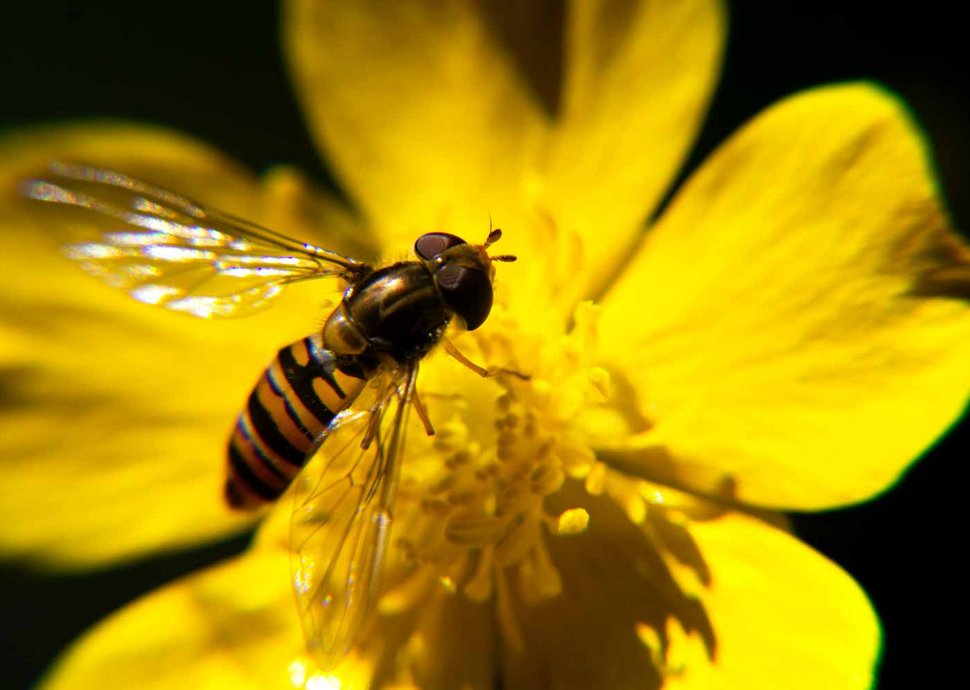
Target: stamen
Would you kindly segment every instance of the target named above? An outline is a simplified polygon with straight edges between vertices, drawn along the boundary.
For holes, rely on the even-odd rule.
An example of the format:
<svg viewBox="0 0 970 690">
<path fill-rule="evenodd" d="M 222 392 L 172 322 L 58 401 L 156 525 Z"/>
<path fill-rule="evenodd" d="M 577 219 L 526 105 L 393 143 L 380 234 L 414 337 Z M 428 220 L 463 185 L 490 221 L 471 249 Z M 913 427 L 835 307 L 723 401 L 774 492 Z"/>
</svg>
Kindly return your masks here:
<svg viewBox="0 0 970 690">
<path fill-rule="evenodd" d="M 482 547 L 493 544 L 503 537 L 507 529 L 506 520 L 502 518 L 491 518 L 483 516 L 471 518 L 458 518 L 449 521 L 445 527 L 445 537 L 456 544 L 467 547 Z"/>
<path fill-rule="evenodd" d="M 464 591 L 465 595 L 473 601 L 482 602 L 486 600 L 491 596 L 493 588 L 493 557 L 494 549 L 491 547 L 487 547 L 481 550 L 476 570 L 473 576 L 465 586 Z"/>
<path fill-rule="evenodd" d="M 518 513 L 527 509 L 533 500 L 533 498 L 527 486 L 521 482 L 517 482 L 505 487 L 501 492 L 498 504 L 500 512 L 511 514 Z"/>
<path fill-rule="evenodd" d="M 559 571 L 553 564 L 546 545 L 544 541 L 538 541 L 530 559 L 526 560 L 520 571 L 520 576 L 523 581 L 523 589 L 527 599 L 531 604 L 558 596 L 562 590 L 562 580 Z"/>
<path fill-rule="evenodd" d="M 538 466 L 532 472 L 529 478 L 530 486 L 532 493 L 541 496 L 546 496 L 558 492 L 564 482 L 565 476 L 559 465 L 549 462 Z"/>
<path fill-rule="evenodd" d="M 605 466 L 601 463 L 597 463 L 592 467 L 585 480 L 585 490 L 590 494 L 596 496 L 601 494 L 604 488 L 605 476 Z"/>
<path fill-rule="evenodd" d="M 560 535 L 573 535 L 578 534 L 586 530 L 589 522 L 589 514 L 585 509 L 579 508 L 576 508 L 567 510 L 560 514 L 556 520 L 555 531 Z"/>
<path fill-rule="evenodd" d="M 524 636 L 512 606 L 505 574 L 500 571 L 497 575 L 497 616 L 504 638 L 510 649 L 517 653 L 522 653 L 525 648 Z"/>
</svg>

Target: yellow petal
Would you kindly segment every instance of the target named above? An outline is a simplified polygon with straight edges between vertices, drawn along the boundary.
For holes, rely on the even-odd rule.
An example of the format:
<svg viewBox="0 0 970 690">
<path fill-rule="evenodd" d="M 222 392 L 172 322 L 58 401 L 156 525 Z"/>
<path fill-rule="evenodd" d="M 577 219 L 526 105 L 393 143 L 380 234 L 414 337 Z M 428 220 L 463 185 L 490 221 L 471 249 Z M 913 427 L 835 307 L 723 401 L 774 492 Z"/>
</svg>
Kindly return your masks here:
<svg viewBox="0 0 970 690">
<path fill-rule="evenodd" d="M 289 4 L 284 23 L 295 80 L 313 133 L 352 198 L 384 234 L 386 246 L 406 248 L 418 232 L 449 229 L 459 234 L 486 233 L 490 213 L 501 224 L 508 221 L 528 163 L 534 160 L 546 124 L 513 59 L 488 23 L 485 8 L 470 0 L 389 3 L 373 1 L 353 2 L 295 0 Z"/>
<path fill-rule="evenodd" d="M 678 688 L 682 690 L 787 688 L 861 690 L 868 687 L 879 647 L 878 624 L 865 596 L 850 576 L 787 533 L 750 516 L 713 509 L 710 519 L 694 520 L 651 506 L 642 526 L 630 523 L 624 508 L 602 495 L 583 499 L 590 516 L 589 528 L 581 535 L 547 541 L 554 565 L 562 577 L 560 596 L 534 605 L 525 602 L 512 581 L 512 614 L 502 618 L 500 596 L 497 605 L 504 638 L 503 672 L 508 687 L 607 688 Z"/>
<path fill-rule="evenodd" d="M 274 203 L 253 178 L 212 150 L 186 138 L 162 130 L 122 125 L 52 128 L 0 139 L 3 165 L 0 169 L 0 296 L 0 469 L 0 550 L 47 564 L 88 566 L 157 549 L 175 547 L 215 538 L 246 525 L 247 519 L 228 513 L 221 498 L 226 440 L 247 393 L 278 348 L 315 330 L 321 321 L 321 286 L 295 288 L 277 308 L 245 320 L 205 321 L 143 305 L 89 277 L 62 256 L 51 227 L 44 223 L 34 203 L 16 198 L 17 182 L 40 171 L 50 158 L 78 160 L 122 170 L 188 192 L 205 201 L 256 219 L 272 214 Z"/>
<path fill-rule="evenodd" d="M 288 560 L 285 551 L 262 549 L 171 584 L 139 600 L 101 622 L 71 647 L 40 686 L 46 690 L 101 688 L 241 689 L 292 688 L 291 673 L 298 673 L 303 641 L 291 593 L 288 589 Z"/>
<path fill-rule="evenodd" d="M 963 412 L 970 381 L 970 308 L 966 302 L 942 298 L 934 280 L 952 267 L 966 267 L 970 253 L 947 228 L 922 142 L 898 101 L 871 86 L 860 84 L 817 89 L 783 101 L 742 129 L 688 182 L 605 301 L 601 325 L 604 350 L 637 391 L 639 411 L 654 425 L 636 441 L 640 447 L 666 450 L 642 454 L 641 469 L 654 478 L 708 492 L 730 491 L 732 498 L 772 507 L 814 509 L 866 499 L 887 486 Z"/>
<path fill-rule="evenodd" d="M 726 29 L 725 13 L 718 0 L 677 0 L 647 3 L 598 0 L 571 3 L 566 33 L 566 57 L 562 115 L 555 131 L 548 169 L 548 208 L 566 228 L 579 232 L 585 241 L 584 264 L 589 285 L 597 288 L 613 277 L 614 267 L 642 229 L 642 224 L 672 181 L 696 135 L 716 81 Z"/>
<path fill-rule="evenodd" d="M 879 623 L 863 591 L 843 570 L 785 532 L 776 529 L 748 516 L 731 513 L 713 521 L 691 523 L 688 530 L 710 571 L 710 586 L 702 591 L 700 599 L 712 622 L 716 650 L 711 667 L 692 674 L 688 665 L 680 681 L 670 686 L 676 688 L 770 689 L 813 690 L 831 688 L 863 690 L 871 686 L 880 646 Z M 698 640 L 682 639 L 685 665 L 693 655 L 689 647 Z M 676 662 L 677 648 L 672 650 Z"/>
</svg>

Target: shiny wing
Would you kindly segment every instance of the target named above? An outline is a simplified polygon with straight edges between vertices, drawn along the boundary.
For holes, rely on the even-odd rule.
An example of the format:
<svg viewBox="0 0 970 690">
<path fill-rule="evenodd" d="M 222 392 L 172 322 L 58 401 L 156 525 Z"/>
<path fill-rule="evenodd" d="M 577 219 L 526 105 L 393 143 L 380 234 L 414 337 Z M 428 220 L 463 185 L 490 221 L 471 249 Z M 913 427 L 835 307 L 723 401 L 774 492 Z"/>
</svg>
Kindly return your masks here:
<svg viewBox="0 0 970 690">
<path fill-rule="evenodd" d="M 371 389 L 366 401 L 341 414 L 326 435 L 321 450 L 295 482 L 295 506 L 291 524 L 292 578 L 308 649 L 325 672 L 335 667 L 352 647 L 376 599 L 392 521 L 392 511 L 405 439 L 405 433 L 417 372 L 416 363 Z"/>
<path fill-rule="evenodd" d="M 57 163 L 51 166 L 48 177 L 27 180 L 21 189 L 26 197 L 40 201 L 84 209 L 92 213 L 84 240 L 65 246 L 66 254 L 87 271 L 138 300 L 207 319 L 243 315 L 264 307 L 290 282 L 335 275 L 351 282 L 370 270 L 366 264 L 325 249 L 293 239 L 118 172 L 69 163 Z"/>
</svg>

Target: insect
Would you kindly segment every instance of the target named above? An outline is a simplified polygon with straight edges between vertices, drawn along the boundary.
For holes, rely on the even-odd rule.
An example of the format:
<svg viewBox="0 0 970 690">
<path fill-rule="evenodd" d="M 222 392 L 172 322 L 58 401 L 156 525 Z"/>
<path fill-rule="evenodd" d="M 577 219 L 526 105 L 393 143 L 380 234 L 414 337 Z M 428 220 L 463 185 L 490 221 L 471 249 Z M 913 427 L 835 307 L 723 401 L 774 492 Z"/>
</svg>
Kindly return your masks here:
<svg viewBox="0 0 970 690">
<path fill-rule="evenodd" d="M 472 245 L 451 234 L 437 232 L 420 235 L 414 245 L 415 259 L 379 267 L 285 236 L 115 171 L 57 162 L 46 177 L 26 181 L 22 192 L 31 199 L 76 207 L 96 214 L 97 238 L 64 247 L 68 256 L 89 272 L 140 301 L 203 318 L 243 316 L 268 305 L 289 283 L 335 275 L 347 285 L 341 300 L 319 331 L 281 349 L 254 386 L 230 436 L 225 497 L 231 507 L 250 511 L 274 502 L 294 481 L 295 506 L 291 524 L 292 578 L 308 648 L 324 671 L 334 668 L 354 643 L 375 598 L 389 535 L 409 412 L 413 408 L 429 434 L 434 432 L 415 385 L 421 361 L 436 344 L 480 375 L 507 373 L 528 378 L 510 370 L 487 370 L 469 361 L 445 338 L 445 330 L 456 317 L 469 331 L 481 326 L 492 310 L 494 263 L 515 261 L 514 255 L 488 255 L 502 231 L 491 229 L 483 245 Z M 325 442 L 319 461 L 306 466 Z"/>
</svg>

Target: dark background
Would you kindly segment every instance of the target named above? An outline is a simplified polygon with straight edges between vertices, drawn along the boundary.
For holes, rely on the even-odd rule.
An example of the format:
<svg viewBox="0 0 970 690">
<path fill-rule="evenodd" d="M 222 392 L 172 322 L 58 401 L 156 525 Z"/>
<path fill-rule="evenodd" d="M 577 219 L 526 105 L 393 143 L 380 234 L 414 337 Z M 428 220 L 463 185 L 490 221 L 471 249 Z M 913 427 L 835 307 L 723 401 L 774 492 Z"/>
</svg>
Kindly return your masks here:
<svg viewBox="0 0 970 690">
<path fill-rule="evenodd" d="M 196 2 L 132 3 L 128 1 L 89 3 L 54 0 L 1 11 L 0 29 L 0 128 L 91 116 L 137 119 L 166 124 L 205 139 L 258 170 L 277 162 L 291 162 L 323 181 L 330 179 L 306 136 L 282 63 L 277 34 L 278 10 L 273 2 L 255 3 L 241 11 L 227 11 L 228 4 Z M 697 164 L 742 122 L 786 94 L 821 83 L 866 77 L 879 81 L 903 96 L 926 129 L 957 228 L 968 229 L 967 182 L 970 157 L 967 79 L 958 63 L 967 45 L 964 21 L 944 1 L 899 6 L 806 2 L 737 4 L 733 9 L 725 72 L 689 167 Z M 896 489 L 872 503 L 840 511 L 795 517 L 802 538 L 847 569 L 866 589 L 882 617 L 886 638 L 879 688 L 927 687 L 935 680 L 959 678 L 966 630 L 959 617 L 967 605 L 958 555 L 966 543 L 965 484 L 958 470 L 970 427 L 967 423 L 929 452 Z M 0 567 L 0 688 L 27 688 L 69 640 L 109 612 L 176 575 L 222 557 L 245 545 L 240 539 L 218 548 L 77 577 L 38 576 L 8 564 Z"/>
</svg>

